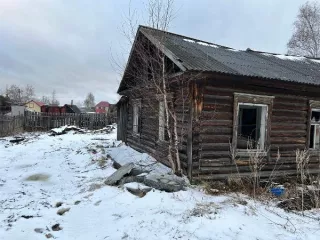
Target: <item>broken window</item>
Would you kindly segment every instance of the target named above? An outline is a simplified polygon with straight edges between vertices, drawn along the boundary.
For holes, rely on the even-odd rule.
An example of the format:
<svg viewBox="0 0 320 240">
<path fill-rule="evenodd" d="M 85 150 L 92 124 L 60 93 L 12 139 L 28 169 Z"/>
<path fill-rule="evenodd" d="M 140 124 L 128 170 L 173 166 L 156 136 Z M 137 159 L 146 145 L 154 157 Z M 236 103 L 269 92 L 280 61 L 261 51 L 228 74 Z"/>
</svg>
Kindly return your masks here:
<svg viewBox="0 0 320 240">
<path fill-rule="evenodd" d="M 266 126 L 267 109 L 267 105 L 263 105 L 249 104 L 240 103 L 238 111 L 238 119 L 237 142 L 237 149 L 264 149 Z"/>
<path fill-rule="evenodd" d="M 133 133 L 135 134 L 139 134 L 140 132 L 140 119 L 141 105 L 141 101 L 139 100 L 134 100 L 133 103 Z"/>
<path fill-rule="evenodd" d="M 309 148 L 312 149 L 320 149 L 320 109 L 312 109 L 311 118 L 310 131 Z"/>
<path fill-rule="evenodd" d="M 259 95 L 242 93 L 234 93 L 234 115 L 233 128 L 232 149 L 237 151 L 237 154 L 241 154 L 245 155 L 248 153 L 248 149 L 251 150 L 258 150 L 267 153 L 267 149 L 269 148 L 269 130 L 270 126 L 267 124 L 271 121 L 270 118 L 270 113 L 272 109 L 273 101 L 274 97 L 272 96 Z"/>
</svg>

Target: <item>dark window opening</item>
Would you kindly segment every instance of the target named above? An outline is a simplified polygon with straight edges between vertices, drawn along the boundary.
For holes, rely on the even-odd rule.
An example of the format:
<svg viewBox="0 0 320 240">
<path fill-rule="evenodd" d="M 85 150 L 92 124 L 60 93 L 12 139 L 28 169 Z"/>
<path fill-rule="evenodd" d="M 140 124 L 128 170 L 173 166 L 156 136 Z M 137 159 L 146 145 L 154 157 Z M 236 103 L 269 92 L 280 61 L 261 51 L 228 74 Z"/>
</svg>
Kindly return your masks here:
<svg viewBox="0 0 320 240">
<path fill-rule="evenodd" d="M 319 150 L 320 148 L 320 110 L 312 110 L 311 117 L 310 129 L 309 148 L 311 149 L 315 149 Z"/>
<path fill-rule="evenodd" d="M 315 125 L 311 125 L 310 131 L 310 135 L 309 148 L 314 148 L 314 139 L 315 129 Z"/>
<path fill-rule="evenodd" d="M 237 142 L 237 149 L 259 149 L 264 147 L 266 120 L 265 122 L 266 114 L 266 106 L 261 106 L 247 105 L 239 105 L 238 123 Z"/>
</svg>

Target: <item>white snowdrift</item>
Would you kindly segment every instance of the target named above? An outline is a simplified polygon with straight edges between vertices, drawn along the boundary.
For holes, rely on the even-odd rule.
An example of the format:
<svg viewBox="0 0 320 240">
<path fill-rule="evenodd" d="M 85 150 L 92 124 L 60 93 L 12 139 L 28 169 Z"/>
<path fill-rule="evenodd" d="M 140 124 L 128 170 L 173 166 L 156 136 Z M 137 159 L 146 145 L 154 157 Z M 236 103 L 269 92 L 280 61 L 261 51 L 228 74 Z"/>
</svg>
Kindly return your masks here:
<svg viewBox="0 0 320 240">
<path fill-rule="evenodd" d="M 205 194 L 197 188 L 175 193 L 168 193 L 152 190 L 143 199 L 133 195 L 123 188 L 105 186 L 101 184 L 106 178 L 114 172 L 111 160 L 106 160 L 105 166 L 101 168 L 97 163 L 108 154 L 116 159 L 126 161 L 138 160 L 141 164 L 148 163 L 150 159 L 148 155 L 139 153 L 128 147 L 109 148 L 116 145 L 115 131 L 111 134 L 68 134 L 51 137 L 46 134 L 37 134 L 27 135 L 28 141 L 15 145 L 4 141 L 0 141 L 0 239 L 36 239 L 46 239 L 45 234 L 51 233 L 56 239 L 76 240 L 101 239 L 149 239 L 195 239 L 199 240 L 212 239 L 319 239 L 320 222 L 307 217 L 303 217 L 274 207 L 275 203 L 267 205 L 251 200 L 245 196 L 228 195 L 222 196 L 210 196 Z M 23 181 L 26 177 L 39 173 L 49 175 L 48 181 Z M 61 216 L 57 214 L 57 209 L 53 206 L 60 201 L 64 204 L 60 207 L 66 208 L 70 207 L 70 211 Z M 56 232 L 51 230 L 51 226 L 57 223 L 61 224 L 62 230 Z M 313 217 L 320 217 L 320 213 L 315 211 L 305 213 Z M 35 232 L 34 228 L 44 228 L 44 233 Z M 168 168 L 159 166 L 160 171 L 168 171 Z M 240 199 L 248 201 L 246 205 L 242 205 Z M 136 183 L 131 183 L 127 186 L 135 187 Z M 32 216 L 28 219 L 21 217 L 24 216 Z"/>
</svg>

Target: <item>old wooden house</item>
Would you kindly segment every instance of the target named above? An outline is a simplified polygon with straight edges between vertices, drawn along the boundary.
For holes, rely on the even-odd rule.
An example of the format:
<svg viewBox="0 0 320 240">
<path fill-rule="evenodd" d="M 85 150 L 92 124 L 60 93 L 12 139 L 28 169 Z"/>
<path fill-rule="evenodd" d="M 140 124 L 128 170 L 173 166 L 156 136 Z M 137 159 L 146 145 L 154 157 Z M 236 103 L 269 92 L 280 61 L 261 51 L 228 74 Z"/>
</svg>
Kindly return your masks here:
<svg viewBox="0 0 320 240">
<path fill-rule="evenodd" d="M 203 180 L 224 179 L 233 174 L 238 173 L 242 176 L 250 174 L 249 156 L 258 152 L 263 159 L 262 177 L 268 177 L 272 172 L 276 175 L 296 175 L 296 149 L 308 149 L 310 156 L 309 165 L 310 173 L 319 172 L 320 138 L 320 60 L 311 58 L 283 55 L 256 51 L 249 49 L 242 51 L 184 36 L 140 26 L 138 30 L 118 92 L 122 97 L 118 103 L 118 138 L 137 150 L 146 152 L 156 157 L 160 161 L 168 165 L 165 155 L 161 155 L 167 145 L 161 126 L 161 101 L 154 97 L 154 110 L 145 105 L 146 99 L 145 95 L 134 94 L 137 88 L 128 83 L 134 81 L 134 74 L 128 74 L 135 62 L 139 61 L 138 44 L 143 42 L 152 48 L 160 50 L 166 58 L 165 64 L 172 66 L 168 75 L 172 81 L 171 95 L 174 100 L 183 89 L 188 95 L 188 101 L 173 101 L 177 114 L 179 134 L 184 134 L 179 144 L 181 162 L 185 173 L 193 180 Z M 182 80 L 176 84 L 177 77 Z M 280 158 L 276 158 L 280 152 Z M 180 130 L 184 128 L 186 132 Z"/>
</svg>

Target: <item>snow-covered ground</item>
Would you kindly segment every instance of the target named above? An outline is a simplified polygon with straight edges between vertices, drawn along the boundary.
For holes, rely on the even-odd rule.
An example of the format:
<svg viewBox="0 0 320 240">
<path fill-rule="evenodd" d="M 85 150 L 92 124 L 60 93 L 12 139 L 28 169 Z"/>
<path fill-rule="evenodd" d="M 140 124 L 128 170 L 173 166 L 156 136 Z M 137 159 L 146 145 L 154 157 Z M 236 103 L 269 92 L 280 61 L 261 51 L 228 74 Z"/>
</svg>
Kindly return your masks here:
<svg viewBox="0 0 320 240">
<path fill-rule="evenodd" d="M 115 141 L 115 132 L 111 134 L 76 134 L 70 133 L 54 137 L 47 134 L 32 134 L 26 135 L 28 141 L 17 144 L 13 144 L 0 140 L 0 239 L 10 240 L 17 239 L 46 239 L 46 234 L 51 234 L 56 239 L 75 239 L 79 240 L 104 239 L 203 239 L 306 239 L 320 239 L 320 223 L 312 218 L 320 217 L 319 211 L 307 212 L 310 217 L 304 217 L 275 208 L 273 202 L 268 205 L 253 201 L 247 197 L 234 195 L 216 196 L 207 195 L 198 188 L 189 188 L 185 191 L 170 193 L 153 190 L 142 198 L 133 195 L 124 188 L 113 187 L 103 185 L 103 180 L 114 172 L 111 160 L 104 160 L 108 154 L 115 158 L 125 158 L 135 160 L 147 159 L 148 155 L 138 153 L 125 146 L 112 148 L 120 143 Z M 63 207 L 71 209 L 60 217 L 56 212 Z M 60 224 L 61 230 L 56 232 L 51 229 L 54 224 Z M 61 207 L 54 207 L 59 202 L 63 203 Z"/>
</svg>

